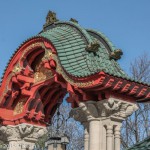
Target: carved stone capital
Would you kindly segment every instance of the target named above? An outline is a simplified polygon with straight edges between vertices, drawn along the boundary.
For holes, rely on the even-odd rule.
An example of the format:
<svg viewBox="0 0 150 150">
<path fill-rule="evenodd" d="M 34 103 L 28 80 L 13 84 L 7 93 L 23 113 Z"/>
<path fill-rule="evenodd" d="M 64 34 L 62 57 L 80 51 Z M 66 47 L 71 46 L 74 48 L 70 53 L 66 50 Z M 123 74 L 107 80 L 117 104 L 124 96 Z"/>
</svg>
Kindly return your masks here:
<svg viewBox="0 0 150 150">
<path fill-rule="evenodd" d="M 97 102 L 97 106 L 99 111 L 99 116 L 102 118 L 110 117 L 111 118 L 117 118 L 121 120 L 124 120 L 129 116 L 135 111 L 139 108 L 138 107 L 135 103 L 132 103 L 128 102 L 113 98 L 109 98 L 108 100 L 104 100 L 99 102 Z"/>
<path fill-rule="evenodd" d="M 1 126 L 0 129 L 0 140 L 5 141 L 3 142 L 18 141 L 22 141 L 22 140 L 26 141 L 30 141 L 34 142 L 38 140 L 38 138 L 42 137 L 43 135 L 47 133 L 46 127 L 37 126 L 33 125 L 25 124 L 26 123 L 14 126 L 10 125 L 6 126 Z"/>
<path fill-rule="evenodd" d="M 76 120 L 82 123 L 85 122 L 95 119 L 116 119 L 122 121 L 126 119 L 129 116 L 135 111 L 138 109 L 137 105 L 134 103 L 129 102 L 113 98 L 108 98 L 110 99 L 100 101 L 98 102 L 93 101 L 83 102 L 79 103 L 79 107 L 71 110 L 70 116 L 74 118 Z"/>
<path fill-rule="evenodd" d="M 84 114 L 84 110 L 83 112 L 82 110 L 79 106 L 79 108 L 72 109 L 70 113 L 70 117 L 74 118 L 75 120 L 81 122 L 81 123 L 86 122 L 87 122 L 87 118 L 85 112 Z"/>
<path fill-rule="evenodd" d="M 75 120 L 80 122 L 83 123 L 88 121 L 94 119 L 98 118 L 98 112 L 96 107 L 96 103 L 91 101 L 89 102 L 84 103 L 82 102 L 80 103 L 78 108 L 72 109 L 71 114 L 70 112 L 70 116 L 74 118 Z"/>
<path fill-rule="evenodd" d="M 80 102 L 78 108 L 72 109 L 70 116 L 74 118 L 76 120 L 82 123 L 85 129 L 85 150 L 100 150 L 98 149 L 107 150 L 111 150 L 113 149 L 112 145 L 114 145 L 114 149 L 116 150 L 120 150 L 120 129 L 123 121 L 135 111 L 138 109 L 137 105 L 134 103 L 128 102 L 115 98 L 111 98 L 104 100 L 96 102 L 97 101 Z M 99 143 L 105 143 L 100 145 Z"/>
</svg>

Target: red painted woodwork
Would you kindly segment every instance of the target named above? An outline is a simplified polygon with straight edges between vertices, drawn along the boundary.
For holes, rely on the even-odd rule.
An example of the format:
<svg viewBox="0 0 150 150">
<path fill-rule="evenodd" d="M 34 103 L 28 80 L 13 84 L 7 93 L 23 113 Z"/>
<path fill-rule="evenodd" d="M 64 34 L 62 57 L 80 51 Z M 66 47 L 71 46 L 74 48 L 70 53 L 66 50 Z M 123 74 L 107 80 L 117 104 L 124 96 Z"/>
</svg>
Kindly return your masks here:
<svg viewBox="0 0 150 150">
<path fill-rule="evenodd" d="M 100 72 L 94 75 L 84 78 L 80 78 L 74 77 L 70 75 L 65 72 L 67 77 L 74 82 L 73 84 L 66 80 L 62 74 L 57 71 L 57 67 L 58 65 L 54 59 L 51 55 L 52 54 L 57 56 L 57 51 L 50 41 L 43 38 L 38 38 L 38 37 L 29 40 L 22 45 L 15 54 L 9 63 L 4 75 L 0 89 L 0 118 L 1 124 L 6 125 L 14 125 L 22 123 L 27 123 L 39 125 L 43 126 L 47 125 L 55 112 L 57 105 L 61 103 L 63 98 L 67 92 L 70 94 L 69 98 L 66 100 L 70 103 L 72 103 L 72 107 L 78 107 L 78 103 L 81 101 L 87 101 L 91 100 L 98 101 L 112 97 L 120 98 L 126 101 L 134 102 L 137 100 L 142 100 L 142 102 L 145 98 L 147 102 L 150 98 L 150 90 L 149 86 L 124 79 L 107 74 L 104 72 Z M 36 75 L 44 77 L 42 80 L 36 81 Z M 47 50 L 51 53 L 49 57 L 47 55 L 45 58 L 45 50 Z M 85 86 L 78 86 L 74 83 L 78 83 L 85 84 Z M 84 83 L 91 81 L 93 84 L 86 84 Z M 46 73 L 51 76 L 47 78 Z"/>
</svg>

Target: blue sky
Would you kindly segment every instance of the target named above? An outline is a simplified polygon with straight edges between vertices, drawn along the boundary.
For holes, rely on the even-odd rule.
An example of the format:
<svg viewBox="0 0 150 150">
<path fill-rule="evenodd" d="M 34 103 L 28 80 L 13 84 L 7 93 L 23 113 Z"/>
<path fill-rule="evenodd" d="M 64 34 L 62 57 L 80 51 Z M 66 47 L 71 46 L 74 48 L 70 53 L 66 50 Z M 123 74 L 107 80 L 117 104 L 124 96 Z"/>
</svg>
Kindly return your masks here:
<svg viewBox="0 0 150 150">
<path fill-rule="evenodd" d="M 121 48 L 123 50 L 124 54 L 122 58 L 119 62 L 124 70 L 127 72 L 129 71 L 130 63 L 133 59 L 139 56 L 145 52 L 150 53 L 150 46 L 149 48 L 150 40 L 150 0 L 43 0 L 45 1 L 39 0 L 5 0 L 1 0 L 0 5 L 0 77 L 8 61 L 12 54 L 15 50 L 23 41 L 32 36 L 35 35 L 42 30 L 42 27 L 45 22 L 45 18 L 49 9 L 56 12 L 59 19 L 68 21 L 70 18 L 74 18 L 78 20 L 80 25 L 86 28 L 90 28 L 98 30 L 104 33 L 114 44 L 117 48 Z"/>
</svg>

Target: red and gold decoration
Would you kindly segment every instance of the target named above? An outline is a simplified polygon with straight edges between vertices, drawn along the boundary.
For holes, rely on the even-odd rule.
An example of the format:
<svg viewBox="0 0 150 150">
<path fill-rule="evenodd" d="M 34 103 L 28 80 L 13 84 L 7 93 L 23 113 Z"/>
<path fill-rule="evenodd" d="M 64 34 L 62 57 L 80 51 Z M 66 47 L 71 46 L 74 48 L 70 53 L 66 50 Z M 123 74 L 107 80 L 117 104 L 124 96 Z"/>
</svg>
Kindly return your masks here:
<svg viewBox="0 0 150 150">
<path fill-rule="evenodd" d="M 27 123 L 44 126 L 50 121 L 56 109 L 58 97 L 59 98 L 63 99 L 66 93 L 69 93 L 68 103 L 69 101 L 71 103 L 73 108 L 78 107 L 78 103 L 92 100 L 93 101 L 100 101 L 112 97 L 116 97 L 126 101 L 134 102 L 137 101 L 143 101 L 145 102 L 150 100 L 150 89 L 149 85 L 137 82 L 130 79 L 121 77 L 105 72 L 105 70 L 100 70 L 96 73 L 90 74 L 84 77 L 74 76 L 67 72 L 65 68 L 60 60 L 60 57 L 66 57 L 70 58 L 69 63 L 75 63 L 70 59 L 76 55 L 75 51 L 77 48 L 84 48 L 85 51 L 83 56 L 77 56 L 78 61 L 79 59 L 86 58 L 88 66 L 89 67 L 88 61 L 91 57 L 85 57 L 86 54 L 91 55 L 94 59 L 99 57 L 98 53 L 101 49 L 101 44 L 104 40 L 100 42 L 96 41 L 95 43 L 90 41 L 87 36 L 85 39 L 86 33 L 82 31 L 82 37 L 80 36 L 81 40 L 85 38 L 84 40 L 79 43 L 85 42 L 85 44 L 77 46 L 74 49 L 74 53 L 71 49 L 72 56 L 63 56 L 69 53 L 62 51 L 61 56 L 58 54 L 59 50 L 59 47 L 70 48 L 70 50 L 73 46 L 70 44 L 73 40 L 72 35 L 69 37 L 70 43 L 66 45 L 67 38 L 65 39 L 61 33 L 64 31 L 67 35 L 67 31 L 64 29 L 68 29 L 68 33 L 73 32 L 78 29 L 78 34 L 81 30 L 76 23 L 70 22 L 62 27 L 62 23 L 57 23 L 55 18 L 55 21 L 50 24 L 54 29 L 54 22 L 59 29 L 62 28 L 60 33 L 57 31 L 59 39 L 64 40 L 64 45 L 59 44 L 56 49 L 54 42 L 58 42 L 61 40 L 55 41 L 57 40 L 51 41 L 47 38 L 40 36 L 34 37 L 28 40 L 20 46 L 9 63 L 4 74 L 2 82 L 0 88 L 0 117 L 3 125 L 16 125 L 22 123 Z M 117 50 L 113 52 L 107 52 L 107 55 L 111 55 L 106 59 L 110 59 L 111 62 L 115 60 L 119 59 L 122 54 L 122 50 Z M 56 35 L 54 35 L 50 38 L 53 40 Z M 44 30 L 51 30 L 53 29 L 46 29 L 46 25 Z M 48 31 L 44 34 L 48 35 Z M 64 60 L 63 63 L 67 63 Z M 85 67 L 81 65 L 80 67 Z"/>
</svg>

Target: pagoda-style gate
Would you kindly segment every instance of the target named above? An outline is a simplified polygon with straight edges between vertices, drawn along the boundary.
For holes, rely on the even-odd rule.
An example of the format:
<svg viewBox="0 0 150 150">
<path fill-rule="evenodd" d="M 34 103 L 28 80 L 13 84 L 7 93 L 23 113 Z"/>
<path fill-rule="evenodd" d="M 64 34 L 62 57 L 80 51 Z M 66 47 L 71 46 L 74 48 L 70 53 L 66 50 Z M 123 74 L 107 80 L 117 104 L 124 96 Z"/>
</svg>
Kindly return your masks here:
<svg viewBox="0 0 150 150">
<path fill-rule="evenodd" d="M 36 36 L 31 38 L 26 41 L 18 48 L 9 62 L 4 73 L 0 89 L 0 121 L 1 125 L 0 130 L 0 138 L 5 142 L 9 142 L 9 150 L 27 150 L 27 147 L 32 150 L 36 141 L 46 132 L 47 123 L 50 123 L 52 117 L 56 110 L 58 101 L 61 102 L 66 93 L 69 93 L 69 97 L 67 101 L 72 104 L 72 110 L 71 115 L 85 126 L 85 150 L 120 150 L 120 130 L 123 119 L 124 120 L 135 111 L 137 110 L 136 101 L 146 101 L 150 100 L 150 89 L 148 85 L 130 79 L 121 69 L 116 61 L 121 57 L 122 51 L 115 48 L 107 38 L 101 33 L 91 30 L 85 30 L 78 25 L 77 21 L 73 19 L 69 22 L 61 22 L 57 20 L 54 13 L 50 12 L 49 13 L 46 20 L 47 21 L 42 32 Z"/>
</svg>

